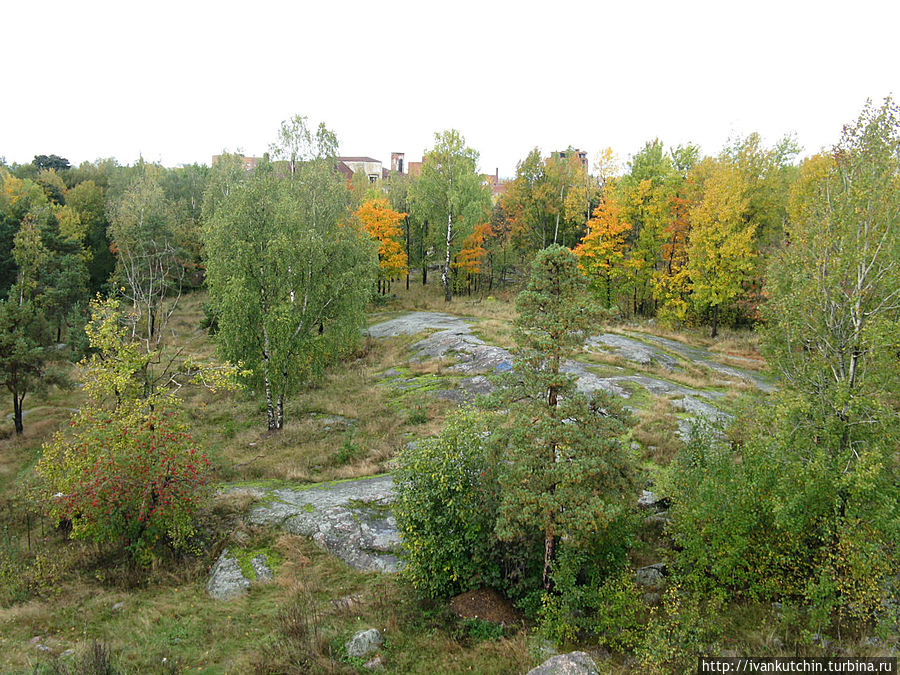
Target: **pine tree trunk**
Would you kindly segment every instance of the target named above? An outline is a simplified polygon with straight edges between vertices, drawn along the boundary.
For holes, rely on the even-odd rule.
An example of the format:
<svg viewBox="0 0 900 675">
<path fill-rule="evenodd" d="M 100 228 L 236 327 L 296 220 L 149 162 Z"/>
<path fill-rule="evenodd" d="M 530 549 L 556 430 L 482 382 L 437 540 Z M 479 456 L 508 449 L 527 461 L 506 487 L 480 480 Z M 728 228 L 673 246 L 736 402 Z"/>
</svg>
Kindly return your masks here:
<svg viewBox="0 0 900 675">
<path fill-rule="evenodd" d="M 13 394 L 14 404 L 14 421 L 15 431 L 17 435 L 23 434 L 23 408 L 22 404 L 24 399 L 24 394 L 20 397 L 15 393 Z"/>
<path fill-rule="evenodd" d="M 555 556 L 556 538 L 549 529 L 545 534 L 545 550 L 542 580 L 543 586 L 546 592 L 551 592 L 553 585 L 550 573 L 552 563 Z"/>
</svg>

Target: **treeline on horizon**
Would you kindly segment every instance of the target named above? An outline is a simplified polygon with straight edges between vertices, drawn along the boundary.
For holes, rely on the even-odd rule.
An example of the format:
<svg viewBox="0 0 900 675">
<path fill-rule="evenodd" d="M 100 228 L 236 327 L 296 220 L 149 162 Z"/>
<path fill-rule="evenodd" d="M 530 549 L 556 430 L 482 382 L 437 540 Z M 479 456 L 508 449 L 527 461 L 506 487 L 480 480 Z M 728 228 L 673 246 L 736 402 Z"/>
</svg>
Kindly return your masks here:
<svg viewBox="0 0 900 675">
<path fill-rule="evenodd" d="M 789 135 L 767 147 L 757 133 L 733 140 L 715 156 L 702 156 L 697 145 L 667 147 L 659 140 L 648 141 L 627 163 L 620 175 L 611 149 L 601 152 L 591 166 L 584 166 L 574 151 L 543 156 L 537 147 L 518 163 L 516 175 L 496 197 L 477 168 L 478 154 L 456 130 L 439 134 L 420 175 L 395 174 L 372 185 L 361 171 L 346 183 L 351 193 L 349 218 L 365 204 L 371 218 L 383 220 L 367 229 L 382 245 L 379 289 L 386 293 L 391 282 L 417 269 L 426 283 L 429 267 L 447 272 L 447 298 L 453 293 L 487 292 L 521 278 L 521 271 L 535 253 L 554 242 L 574 249 L 600 303 L 621 317 L 654 317 L 689 325 L 708 324 L 751 325 L 758 320 L 767 262 L 784 244 L 793 203 L 831 155 L 818 154 L 797 163 L 800 148 Z M 201 230 L 207 182 L 236 157 L 225 154 L 218 168 L 197 164 L 170 169 L 140 159 L 131 166 L 120 166 L 115 159 L 101 159 L 74 167 L 57 155 L 36 155 L 32 163 L 0 166 L 0 298 L 5 296 L 16 279 L 15 239 L 26 221 L 38 227 L 52 258 L 48 273 L 60 277 L 47 285 L 71 290 L 54 311 L 56 323 L 62 327 L 70 307 L 109 287 L 116 264 L 115 220 L 140 184 L 152 190 L 159 206 L 156 216 L 177 250 L 188 286 L 202 284 Z M 287 172 L 295 160 L 288 149 L 272 156 Z M 453 184 L 452 195 L 442 182 Z"/>
</svg>

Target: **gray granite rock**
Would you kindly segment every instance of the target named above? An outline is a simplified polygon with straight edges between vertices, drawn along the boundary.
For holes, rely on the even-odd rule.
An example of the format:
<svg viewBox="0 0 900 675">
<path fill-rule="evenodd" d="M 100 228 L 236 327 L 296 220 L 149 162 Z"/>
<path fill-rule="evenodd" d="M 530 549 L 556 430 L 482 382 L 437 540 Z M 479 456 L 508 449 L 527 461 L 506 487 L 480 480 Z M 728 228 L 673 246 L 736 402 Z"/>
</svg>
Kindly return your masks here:
<svg viewBox="0 0 900 675">
<path fill-rule="evenodd" d="M 437 390 L 430 392 L 433 397 L 460 403 L 472 403 L 480 395 L 487 395 L 494 391 L 494 386 L 487 377 L 480 375 L 461 379 L 457 384 L 457 389 Z"/>
<path fill-rule="evenodd" d="M 374 653 L 383 644 L 384 640 L 379 630 L 374 628 L 357 632 L 345 645 L 348 656 L 352 658 L 364 658 Z"/>
<path fill-rule="evenodd" d="M 484 372 L 509 370 L 512 365 L 512 356 L 507 350 L 487 344 L 472 333 L 470 326 L 464 319 L 447 314 L 428 312 L 414 312 L 371 326 L 368 330 L 369 335 L 376 338 L 381 338 L 399 335 L 412 335 L 430 330 L 436 331 L 431 335 L 415 343 L 412 347 L 417 361 L 439 358 L 454 357 L 459 361 L 452 369 L 462 372 L 475 374 Z"/>
<path fill-rule="evenodd" d="M 311 413 L 307 413 L 306 417 L 317 423 L 323 431 L 344 430 L 354 428 L 359 421 L 355 419 L 333 414 Z"/>
<path fill-rule="evenodd" d="M 660 345 L 670 351 L 678 354 L 691 362 L 708 368 L 726 376 L 746 381 L 752 384 L 762 391 L 767 392 L 772 392 L 776 388 L 764 377 L 756 372 L 724 365 L 716 360 L 716 355 L 704 349 L 693 347 L 677 341 L 648 334 L 641 333 L 642 338 Z"/>
<path fill-rule="evenodd" d="M 665 563 L 657 563 L 636 569 L 635 578 L 636 583 L 645 588 L 653 590 L 658 589 L 665 584 L 666 567 Z"/>
<path fill-rule="evenodd" d="M 676 408 L 693 415 L 714 423 L 724 423 L 733 419 L 733 416 L 720 410 L 714 406 L 706 402 L 702 401 L 691 395 L 687 395 L 680 399 L 671 401 L 671 405 Z"/>
<path fill-rule="evenodd" d="M 646 490 L 642 490 L 641 495 L 638 500 L 638 506 L 642 508 L 648 509 L 653 507 L 658 500 L 657 496 L 653 492 Z"/>
<path fill-rule="evenodd" d="M 384 338 L 402 335 L 412 335 L 429 330 L 438 330 L 457 329 L 462 321 L 459 317 L 443 313 L 429 312 L 413 312 L 369 327 L 367 333 L 374 338 Z"/>
<path fill-rule="evenodd" d="M 249 511 L 248 520 L 253 524 L 278 526 L 291 533 L 311 537 L 315 543 L 334 554 L 353 567 L 360 570 L 397 571 L 401 564 L 397 553 L 400 548 L 400 539 L 395 519 L 389 509 L 394 495 L 392 476 L 385 475 L 364 479 L 314 485 L 307 488 L 282 488 L 269 491 L 263 500 Z"/>
<path fill-rule="evenodd" d="M 267 564 L 267 558 L 265 554 L 261 554 L 254 556 L 251 560 L 251 566 L 256 576 L 256 580 L 262 582 L 269 581 L 274 578 L 274 574 Z"/>
<path fill-rule="evenodd" d="M 527 675 L 600 675 L 597 667 L 592 658 L 586 652 L 577 651 L 553 656 L 539 666 L 528 671 Z"/>
<path fill-rule="evenodd" d="M 207 593 L 216 600 L 228 600 L 243 595 L 250 586 L 250 580 L 243 575 L 238 560 L 228 554 L 228 550 L 224 549 L 210 571 L 210 575 L 207 585 Z"/>
<path fill-rule="evenodd" d="M 612 378 L 602 378 L 593 373 L 588 370 L 587 366 L 577 361 L 567 360 L 562 364 L 561 369 L 564 372 L 574 376 L 576 379 L 576 387 L 578 391 L 590 397 L 597 391 L 604 391 L 612 395 L 625 399 L 631 398 L 631 394 L 620 385 Z"/>
<path fill-rule="evenodd" d="M 600 334 L 589 338 L 584 342 L 587 349 L 600 349 L 604 351 L 610 351 L 620 357 L 638 364 L 646 366 L 658 364 L 669 370 L 675 370 L 678 365 L 678 360 L 660 350 L 635 339 L 613 334 Z"/>
</svg>

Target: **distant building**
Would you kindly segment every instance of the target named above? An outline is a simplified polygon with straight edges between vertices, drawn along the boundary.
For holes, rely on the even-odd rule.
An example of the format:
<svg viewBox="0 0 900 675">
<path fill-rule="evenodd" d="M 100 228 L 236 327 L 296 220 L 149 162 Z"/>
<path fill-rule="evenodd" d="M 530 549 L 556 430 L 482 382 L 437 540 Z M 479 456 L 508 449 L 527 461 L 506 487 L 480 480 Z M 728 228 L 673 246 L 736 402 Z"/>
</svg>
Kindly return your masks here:
<svg viewBox="0 0 900 675">
<path fill-rule="evenodd" d="M 482 184 L 490 188 L 491 192 L 492 203 L 496 204 L 500 197 L 506 190 L 507 183 L 499 178 L 499 169 L 495 169 L 495 174 L 483 174 Z"/>
<path fill-rule="evenodd" d="M 346 175 L 346 170 L 340 166 L 342 165 L 351 171 L 351 176 L 359 172 L 363 172 L 368 177 L 369 181 L 373 183 L 382 178 L 384 174 L 381 161 L 375 159 L 370 157 L 338 157 L 338 167 L 342 174 Z"/>
<path fill-rule="evenodd" d="M 397 152 L 391 152 L 391 171 L 396 173 L 403 174 L 404 172 L 404 163 L 405 153 Z"/>
<path fill-rule="evenodd" d="M 558 157 L 564 159 L 568 158 L 572 154 L 577 157 L 585 171 L 588 171 L 588 161 L 587 152 L 579 149 L 572 149 L 570 148 L 566 150 L 551 152 L 551 157 Z"/>
<path fill-rule="evenodd" d="M 240 156 L 240 158 L 244 171 L 249 172 L 255 170 L 258 165 L 262 162 L 263 158 L 252 156 Z M 212 165 L 216 164 L 223 155 L 212 155 Z"/>
<path fill-rule="evenodd" d="M 418 162 L 410 161 L 408 165 L 408 171 L 409 175 L 413 176 L 417 176 L 421 174 L 422 168 L 424 161 L 424 156 L 422 161 Z"/>
</svg>

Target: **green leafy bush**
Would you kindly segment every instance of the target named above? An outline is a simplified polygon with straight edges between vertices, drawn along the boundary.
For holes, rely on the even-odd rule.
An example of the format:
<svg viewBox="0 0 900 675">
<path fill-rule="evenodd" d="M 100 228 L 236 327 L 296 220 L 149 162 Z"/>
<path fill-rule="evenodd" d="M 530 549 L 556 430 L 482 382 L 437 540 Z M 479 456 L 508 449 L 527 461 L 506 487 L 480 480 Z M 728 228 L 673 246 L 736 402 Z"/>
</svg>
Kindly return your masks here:
<svg viewBox="0 0 900 675">
<path fill-rule="evenodd" d="M 552 569 L 553 592 L 543 592 L 536 614 L 542 634 L 557 644 L 576 643 L 581 636 L 593 635 L 602 643 L 615 649 L 633 648 L 638 640 L 643 604 L 639 590 L 635 587 L 633 572 L 625 566 L 627 551 L 632 543 L 636 521 L 627 514 L 615 521 L 595 540 L 590 548 L 562 547 Z"/>
<path fill-rule="evenodd" d="M 487 418 L 472 409 L 465 409 L 451 417 L 441 434 L 401 452 L 395 478 L 397 494 L 394 511 L 403 540 L 407 565 L 404 572 L 416 588 L 431 597 L 448 595 L 484 585 L 496 584 L 499 579 L 499 568 L 492 556 L 494 522 L 496 518 L 497 482 L 487 443 Z"/>
<path fill-rule="evenodd" d="M 661 489 L 672 499 L 670 532 L 679 546 L 679 564 L 698 583 L 729 590 L 732 594 L 767 601 L 788 601 L 806 611 L 809 624 L 818 633 L 836 622 L 845 627 L 880 622 L 885 592 L 896 557 L 898 499 L 886 458 L 892 433 L 888 428 L 856 444 L 854 451 L 859 458 L 855 466 L 835 450 L 841 439 L 823 428 L 815 439 L 806 436 L 807 423 L 797 422 L 811 413 L 803 400 L 786 392 L 748 424 L 749 440 L 738 448 L 710 435 L 696 434 L 674 461 Z"/>
<path fill-rule="evenodd" d="M 690 592 L 681 585 L 673 582 L 665 592 L 661 608 L 654 608 L 641 645 L 636 654 L 640 665 L 639 671 L 648 675 L 668 675 L 695 672 L 698 655 L 717 653 L 722 631 L 715 618 L 721 608 L 720 603 L 714 601 L 704 604 L 701 594 Z"/>
</svg>

